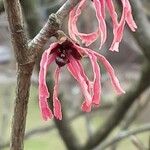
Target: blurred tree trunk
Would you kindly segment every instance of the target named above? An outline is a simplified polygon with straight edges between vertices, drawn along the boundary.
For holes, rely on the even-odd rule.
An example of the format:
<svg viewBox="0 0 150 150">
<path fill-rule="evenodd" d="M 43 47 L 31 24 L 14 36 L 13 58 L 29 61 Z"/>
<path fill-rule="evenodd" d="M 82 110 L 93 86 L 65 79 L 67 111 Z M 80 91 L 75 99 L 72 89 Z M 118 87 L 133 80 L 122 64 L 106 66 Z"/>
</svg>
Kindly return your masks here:
<svg viewBox="0 0 150 150">
<path fill-rule="evenodd" d="M 40 19 L 40 18 L 38 14 L 37 7 L 38 9 L 38 4 L 36 0 L 21 0 L 21 4 L 23 8 L 23 11 L 25 19 L 27 24 L 27 29 L 29 30 L 27 30 L 29 34 L 29 37 L 32 38 L 39 32 L 40 28 L 40 23 L 39 25 Z"/>
</svg>

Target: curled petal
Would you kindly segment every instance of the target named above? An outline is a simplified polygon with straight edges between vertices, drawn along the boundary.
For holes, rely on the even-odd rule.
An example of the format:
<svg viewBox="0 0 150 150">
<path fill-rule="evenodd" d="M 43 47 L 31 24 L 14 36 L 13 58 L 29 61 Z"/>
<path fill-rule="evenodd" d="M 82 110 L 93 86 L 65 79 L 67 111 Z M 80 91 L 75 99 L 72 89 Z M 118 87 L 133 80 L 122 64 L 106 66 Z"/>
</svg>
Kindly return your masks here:
<svg viewBox="0 0 150 150">
<path fill-rule="evenodd" d="M 118 19 L 117 21 L 118 16 L 115 10 L 114 4 L 113 4 L 112 0 L 106 0 L 107 7 L 112 20 L 114 30 L 118 25 Z"/>
<path fill-rule="evenodd" d="M 83 112 L 90 112 L 91 110 L 91 105 L 87 105 L 87 102 L 85 100 L 82 104 L 81 108 Z"/>
<path fill-rule="evenodd" d="M 49 118 L 53 118 L 51 117 L 53 116 L 51 111 L 49 107 L 47 102 L 47 98 L 49 98 L 49 93 L 46 83 L 46 75 L 48 66 L 53 62 L 56 56 L 52 54 L 52 55 L 49 56 L 51 49 L 55 47 L 53 46 L 56 46 L 56 43 L 55 43 L 51 45 L 50 48 L 43 53 L 40 64 L 39 79 L 39 104 L 43 119 L 46 120 Z"/>
<path fill-rule="evenodd" d="M 91 93 L 92 92 L 93 84 L 88 78 L 85 73 L 84 70 L 84 69 L 81 64 L 80 61 L 77 61 L 78 65 L 78 70 L 80 71 L 81 75 L 84 79 L 88 87 L 88 92 Z"/>
<path fill-rule="evenodd" d="M 96 12 L 96 16 L 98 20 L 99 26 L 99 30 L 101 38 L 101 44 L 99 50 L 105 42 L 106 40 L 107 35 L 106 26 L 105 20 L 103 16 L 103 10 L 101 4 L 99 0 L 93 0 L 94 5 Z"/>
<path fill-rule="evenodd" d="M 110 48 L 111 51 L 117 51 L 118 53 L 119 49 L 119 43 L 121 42 L 123 35 L 124 28 L 125 24 L 126 14 L 127 9 L 125 4 L 125 0 L 120 0 L 122 1 L 123 9 L 121 19 L 117 27 L 114 31 L 114 38 L 112 44 Z"/>
<path fill-rule="evenodd" d="M 81 14 L 81 12 L 86 3 L 86 0 L 81 0 L 78 6 L 71 11 L 69 17 L 69 24 L 68 22 L 69 30 L 69 34 L 72 39 L 77 42 L 77 37 L 81 39 L 82 43 L 84 43 L 86 47 L 87 46 L 91 45 L 94 41 L 96 41 L 99 36 L 101 37 L 100 46 L 99 50 L 105 42 L 107 37 L 107 29 L 105 19 L 105 2 L 107 5 L 107 7 L 110 15 L 112 19 L 113 29 L 113 34 L 114 36 L 113 41 L 110 47 L 110 50 L 113 51 L 119 51 L 119 45 L 123 37 L 124 27 L 125 27 L 125 23 L 127 23 L 131 30 L 134 31 L 135 31 L 137 27 L 132 15 L 131 4 L 130 6 L 129 0 L 121 0 L 122 4 L 122 11 L 121 18 L 118 22 L 118 16 L 115 9 L 113 2 L 113 0 L 92 0 L 94 8 L 96 12 L 96 17 L 98 21 L 98 28 L 97 30 L 93 32 L 88 34 L 82 33 L 79 32 L 77 28 L 77 21 L 79 17 Z"/>
<path fill-rule="evenodd" d="M 110 48 L 111 51 L 117 51 L 118 53 L 119 49 L 119 44 L 121 41 L 123 37 L 123 33 L 125 25 L 126 21 L 128 25 L 132 31 L 135 31 L 136 27 L 137 28 L 136 24 L 133 19 L 132 15 L 131 8 L 130 4 L 128 0 L 121 0 L 123 9 L 121 19 L 119 23 L 118 24 L 116 12 L 115 13 L 113 4 L 111 0 L 108 0 L 107 2 L 108 8 L 110 13 L 113 13 L 109 15 L 111 15 L 111 17 L 113 21 L 113 28 L 114 38 L 112 44 Z M 112 12 L 114 11 L 114 13 Z"/>
<path fill-rule="evenodd" d="M 88 55 L 88 56 L 90 59 L 92 65 L 94 80 L 93 78 L 93 82 L 91 82 L 92 86 L 89 87 L 91 87 L 92 99 L 92 103 L 96 105 L 99 105 L 100 103 L 101 87 L 101 82 L 100 84 L 101 79 L 100 70 L 99 66 L 97 62 L 97 58 L 94 54 L 92 50 L 85 48 L 83 48 L 79 46 L 75 45 L 76 49 L 84 54 Z M 87 108 L 85 103 L 83 103 L 82 108 L 82 109 Z"/>
<path fill-rule="evenodd" d="M 82 43 L 83 43 L 87 46 L 91 45 L 98 37 L 99 35 L 99 30 L 97 30 L 94 32 L 87 34 L 81 33 L 78 31 L 76 23 L 78 19 L 81 14 L 81 12 L 83 8 L 85 5 L 86 0 L 81 0 L 81 1 L 78 6 L 78 7 L 73 9 L 70 13 L 69 15 L 68 28 L 70 37 L 75 41 L 77 41 L 76 35 L 77 36 L 81 39 Z"/>
<path fill-rule="evenodd" d="M 118 95 L 125 93 L 126 92 L 122 89 L 118 79 L 117 78 L 114 71 L 113 67 L 111 65 L 103 55 L 101 55 L 98 53 L 87 48 L 83 48 L 76 45 L 76 50 L 77 48 L 79 52 L 80 51 L 84 54 L 88 55 L 90 57 L 94 55 L 95 55 L 100 62 L 102 62 L 102 64 L 103 64 L 105 68 L 108 73 L 109 76 L 111 80 L 111 82 L 115 90 Z M 97 75 L 97 81 L 100 80 L 100 75 L 99 77 L 98 72 L 101 72 L 97 70 L 99 69 L 98 68 L 97 64 L 95 64 L 95 67 L 92 67 L 96 69 L 92 71 L 95 72 Z M 95 57 L 94 56 L 91 60 L 92 63 L 95 63 L 96 61 Z M 100 91 L 101 93 L 101 87 L 99 87 Z"/>
<path fill-rule="evenodd" d="M 52 112 L 49 107 L 47 102 L 47 98 L 43 97 L 38 97 L 40 98 L 39 105 L 41 112 L 42 116 L 45 121 L 49 119 L 53 118 L 53 116 Z"/>
<path fill-rule="evenodd" d="M 80 33 L 78 33 L 78 35 L 82 41 L 83 44 L 85 44 L 85 46 L 89 46 L 90 45 L 95 41 L 96 41 L 97 37 L 98 39 L 99 34 L 99 30 L 96 31 L 88 34 Z"/>
<path fill-rule="evenodd" d="M 137 26 L 133 18 L 132 13 L 131 6 L 129 2 L 129 0 L 126 0 L 126 6 L 128 11 L 127 12 L 126 21 L 131 30 L 135 32 L 135 29 L 137 29 Z"/>
<path fill-rule="evenodd" d="M 82 74 L 81 75 L 84 79 L 86 83 L 88 88 L 88 92 L 92 95 L 93 91 L 93 82 L 90 81 L 86 75 L 82 66 L 80 62 L 81 61 L 76 61 L 78 65 L 77 64 L 78 69 L 77 67 L 78 71 Z M 85 99 L 81 107 L 82 111 L 86 112 L 90 112 L 91 110 L 91 105 L 88 105 L 87 101 Z M 93 102 L 93 97 L 92 99 L 92 104 Z"/>
<path fill-rule="evenodd" d="M 88 51 L 88 55 L 90 59 L 92 65 L 94 77 L 93 84 L 93 94 L 92 103 L 96 105 L 100 105 L 100 101 L 101 89 L 101 85 L 100 80 L 101 82 L 100 68 L 97 62 L 97 58 L 92 52 Z"/>
<path fill-rule="evenodd" d="M 76 22 L 73 23 L 73 21 L 75 14 L 75 8 L 74 8 L 70 11 L 69 15 L 68 26 L 68 32 L 70 37 L 76 42 L 77 42 L 76 34 L 72 31 L 75 30 L 72 28 L 75 28 L 76 24 Z"/>
<path fill-rule="evenodd" d="M 101 6 L 102 17 L 105 18 L 105 0 L 100 0 Z"/>
<path fill-rule="evenodd" d="M 61 106 L 60 102 L 58 98 L 58 83 L 60 72 L 60 68 L 56 68 L 54 75 L 55 84 L 54 88 L 53 97 L 53 103 L 54 111 L 54 115 L 57 119 L 62 120 L 62 117 Z"/>
<path fill-rule="evenodd" d="M 48 61 L 47 56 L 47 51 L 45 51 L 42 56 L 42 57 L 40 65 L 39 80 L 39 104 L 43 119 L 46 120 L 49 118 L 53 118 L 51 117 L 53 116 L 51 111 L 49 107 L 47 102 L 47 98 L 49 98 L 49 94 L 48 89 L 46 83 L 46 77 L 47 67 L 47 63 L 49 60 L 49 65 L 53 62 L 55 58 L 53 54 L 49 59 Z"/>
<path fill-rule="evenodd" d="M 118 19 L 117 21 L 118 17 L 118 16 L 115 10 L 114 4 L 113 4 L 112 0 L 106 0 L 107 7 L 112 20 L 113 27 L 113 31 L 114 37 L 112 44 L 110 48 L 111 51 L 119 51 L 118 46 L 119 48 L 119 42 L 117 40 L 117 32 L 119 24 L 118 23 Z"/>
<path fill-rule="evenodd" d="M 49 96 L 49 94 L 48 89 L 46 85 L 46 76 L 47 68 L 45 68 L 45 64 L 47 63 L 47 51 L 45 51 L 42 56 L 42 58 L 40 64 L 39 80 L 39 96 L 45 96 L 47 99 Z"/>
<path fill-rule="evenodd" d="M 67 67 L 69 71 L 72 75 L 78 82 L 79 83 L 83 94 L 85 98 L 85 100 L 87 104 L 87 106 L 90 106 L 92 103 L 92 98 L 88 90 L 89 89 L 87 84 L 85 80 L 81 74 L 80 70 L 79 72 L 79 67 L 76 61 L 73 57 L 70 57 L 70 62 L 71 63 L 67 64 Z"/>
<path fill-rule="evenodd" d="M 79 3 L 78 7 L 77 8 L 73 8 L 70 12 L 69 16 L 68 27 L 69 34 L 72 39 L 77 42 L 77 40 L 76 35 L 77 37 L 80 33 L 78 31 L 76 23 L 78 19 L 79 15 L 80 17 L 81 11 L 82 10 L 84 5 L 85 5 L 86 0 L 81 0 Z"/>
<path fill-rule="evenodd" d="M 125 93 L 126 92 L 122 89 L 118 79 L 116 76 L 113 68 L 110 64 L 105 57 L 95 52 L 93 52 L 95 55 L 104 66 L 106 70 L 107 71 L 109 76 L 111 80 L 111 82 L 115 90 L 118 95 Z"/>
</svg>

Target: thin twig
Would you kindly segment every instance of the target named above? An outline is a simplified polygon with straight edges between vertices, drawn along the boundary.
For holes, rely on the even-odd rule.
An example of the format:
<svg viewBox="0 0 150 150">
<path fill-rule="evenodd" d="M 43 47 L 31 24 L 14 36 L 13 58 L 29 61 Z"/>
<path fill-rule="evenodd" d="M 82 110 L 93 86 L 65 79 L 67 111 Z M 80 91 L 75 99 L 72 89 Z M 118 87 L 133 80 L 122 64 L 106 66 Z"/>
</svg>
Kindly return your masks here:
<svg viewBox="0 0 150 150">
<path fill-rule="evenodd" d="M 68 16 L 69 12 L 70 12 L 71 8 L 75 7 L 80 0 L 67 0 L 64 4 L 56 13 L 57 14 L 52 14 L 50 15 L 48 20 L 44 26 L 31 42 L 29 44 L 30 49 L 33 51 L 34 51 L 38 52 L 45 44 L 51 36 L 53 36 L 60 27 L 61 26 L 63 21 L 66 16 Z"/>
<path fill-rule="evenodd" d="M 130 139 L 131 139 L 131 141 L 135 147 L 139 150 L 149 150 L 147 149 L 146 149 L 144 145 L 138 137 L 134 135 L 132 135 Z"/>
<path fill-rule="evenodd" d="M 137 128 L 125 131 L 119 133 L 119 135 L 118 135 L 115 137 L 114 137 L 106 143 L 104 144 L 106 145 L 101 145 L 99 148 L 103 150 L 107 148 L 113 144 L 118 142 L 132 135 L 141 134 L 139 133 L 148 132 L 150 131 L 150 124 L 147 124 L 140 127 L 137 127 Z"/>
<path fill-rule="evenodd" d="M 121 125 L 120 129 L 121 127 L 121 131 L 127 130 L 131 124 L 135 121 L 138 116 L 149 102 L 150 102 L 149 99 L 149 93 L 148 95 L 149 90 L 147 91 L 142 94 L 143 96 L 147 94 L 147 96 L 144 100 L 144 98 L 142 98 L 142 96 L 134 102 L 136 104 L 133 104 L 133 105 L 130 109 L 125 117 L 126 118 L 122 121 Z M 112 149 L 115 150 L 117 146 L 117 143 L 116 143 L 112 145 Z M 120 131 L 118 132 L 116 136 L 120 133 Z M 103 145 L 105 143 L 104 141 Z M 106 142 L 107 144 L 107 141 Z"/>
</svg>

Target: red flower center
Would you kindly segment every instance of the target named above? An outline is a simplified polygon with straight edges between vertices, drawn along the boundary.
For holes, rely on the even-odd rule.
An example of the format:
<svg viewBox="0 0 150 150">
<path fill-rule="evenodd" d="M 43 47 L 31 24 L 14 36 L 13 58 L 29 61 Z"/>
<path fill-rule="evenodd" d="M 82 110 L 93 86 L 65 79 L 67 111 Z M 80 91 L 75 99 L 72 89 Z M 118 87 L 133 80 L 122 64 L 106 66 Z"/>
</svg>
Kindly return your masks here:
<svg viewBox="0 0 150 150">
<path fill-rule="evenodd" d="M 56 56 L 55 61 L 58 66 L 61 67 L 65 65 L 70 62 L 69 59 L 70 55 L 74 57 L 75 59 L 79 60 L 83 57 L 81 55 L 70 41 L 67 40 L 61 44 L 58 44 L 53 50 L 52 48 L 51 54 L 54 53 L 56 53 Z"/>
</svg>

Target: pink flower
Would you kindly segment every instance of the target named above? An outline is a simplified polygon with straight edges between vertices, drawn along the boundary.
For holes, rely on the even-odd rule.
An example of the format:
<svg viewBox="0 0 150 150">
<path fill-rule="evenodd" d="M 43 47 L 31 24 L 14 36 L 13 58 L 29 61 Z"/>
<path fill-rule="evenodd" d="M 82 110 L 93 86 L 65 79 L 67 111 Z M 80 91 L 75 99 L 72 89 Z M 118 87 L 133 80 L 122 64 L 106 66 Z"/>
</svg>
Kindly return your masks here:
<svg viewBox="0 0 150 150">
<path fill-rule="evenodd" d="M 54 115 L 57 119 L 61 120 L 62 118 L 61 106 L 60 102 L 58 98 L 58 82 L 60 74 L 62 67 L 66 65 L 68 70 L 71 74 L 77 81 L 79 84 L 81 88 L 81 90 L 84 96 L 84 101 L 81 107 L 83 111 L 87 112 L 91 111 L 92 106 L 99 106 L 100 104 L 101 88 L 101 77 L 100 70 L 99 66 L 97 62 L 99 60 L 104 66 L 109 75 L 112 84 L 117 94 L 121 94 L 125 92 L 123 90 L 121 87 L 112 67 L 105 57 L 89 49 L 80 47 L 80 46 L 63 37 L 64 38 L 61 38 L 60 42 L 56 42 L 50 45 L 49 49 L 48 49 L 43 53 L 40 65 L 39 80 L 39 103 L 42 115 L 44 120 L 51 119 Z M 46 83 L 46 76 L 47 70 L 50 65 L 54 60 L 57 65 L 54 75 L 55 84 L 53 94 L 53 114 L 52 112 L 48 105 L 47 99 L 49 98 L 49 94 L 48 89 Z M 91 62 L 93 73 L 93 79 L 91 82 L 88 78 L 85 73 L 80 60 L 84 57 L 82 56 L 85 56 L 89 58 Z"/>
<path fill-rule="evenodd" d="M 81 1 L 76 8 L 72 9 L 69 15 L 69 19 L 68 23 L 69 33 L 70 37 L 74 40 L 77 41 L 77 37 L 79 37 L 83 43 L 87 46 L 88 46 L 94 42 L 100 35 L 101 40 L 100 45 L 100 49 L 105 42 L 107 37 L 107 30 L 105 20 L 105 4 L 112 19 L 113 29 L 114 38 L 110 48 L 111 51 L 119 51 L 119 44 L 121 41 L 122 40 L 125 23 L 127 23 L 131 30 L 134 31 L 137 27 L 133 19 L 132 14 L 131 7 L 129 1 L 130 0 L 121 0 L 122 4 L 122 13 L 121 18 L 118 22 L 118 16 L 115 10 L 114 3 L 113 5 L 113 0 L 91 0 L 94 8 L 96 12 L 96 16 L 98 21 L 98 28 L 95 32 L 87 34 L 79 32 L 76 25 L 78 19 L 81 14 L 82 11 L 86 4 L 87 0 L 81 0 Z"/>
</svg>

